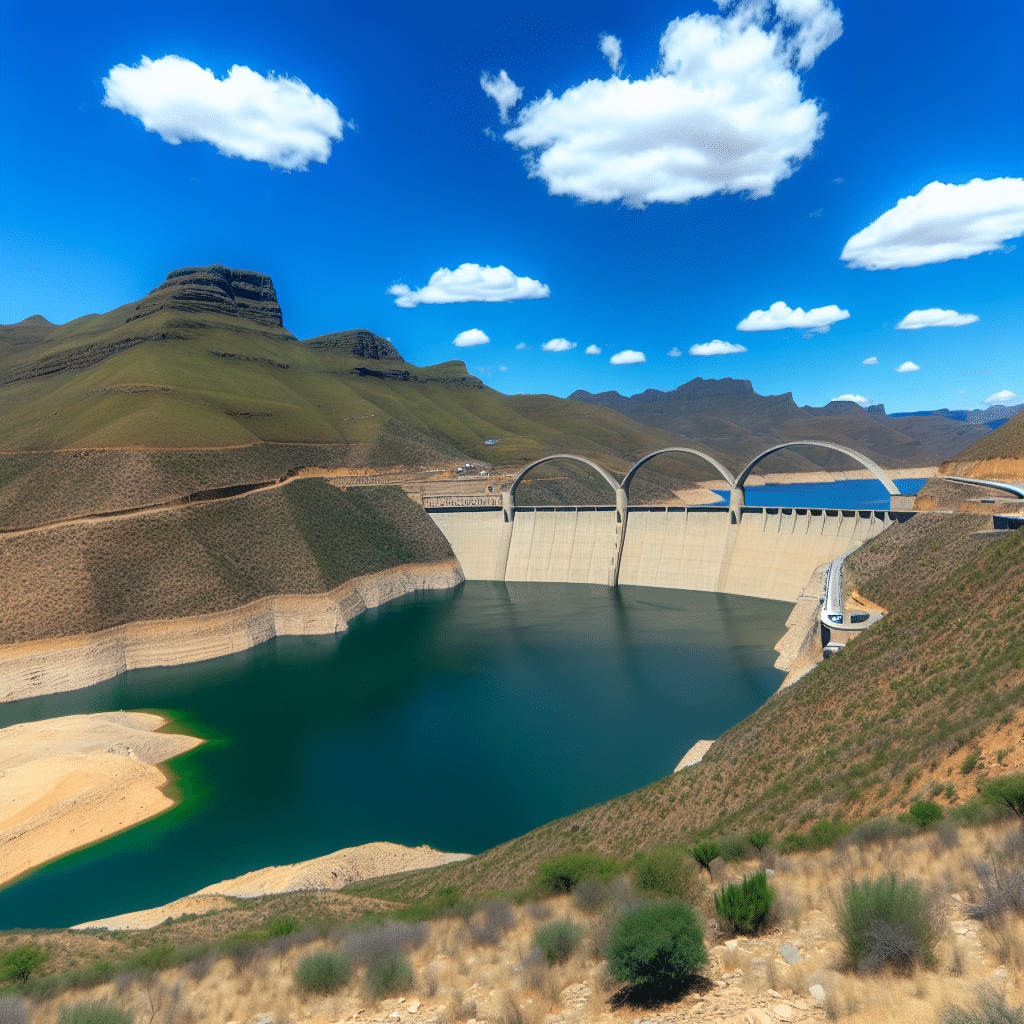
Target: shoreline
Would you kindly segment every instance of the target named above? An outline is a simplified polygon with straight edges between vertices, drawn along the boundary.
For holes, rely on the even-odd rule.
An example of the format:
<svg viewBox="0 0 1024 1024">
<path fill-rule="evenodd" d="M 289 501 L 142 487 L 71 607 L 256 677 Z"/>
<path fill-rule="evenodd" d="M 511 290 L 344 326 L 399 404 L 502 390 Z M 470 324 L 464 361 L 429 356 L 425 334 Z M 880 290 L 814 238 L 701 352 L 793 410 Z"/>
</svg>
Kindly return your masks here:
<svg viewBox="0 0 1024 1024">
<path fill-rule="evenodd" d="M 354 578 L 329 591 L 310 595 L 276 595 L 260 598 L 238 608 L 188 617 L 127 623 L 94 633 L 35 640 L 0 647 L 1 702 L 85 688 L 136 668 L 190 664 L 250 649 L 279 635 L 325 635 L 344 632 L 355 615 L 417 591 L 451 589 L 465 581 L 459 564 L 455 558 L 443 562 L 408 564 Z"/>
<path fill-rule="evenodd" d="M 815 483 L 832 483 L 856 480 L 870 480 L 877 479 L 874 473 L 866 469 L 830 472 L 826 471 L 758 474 L 753 472 L 745 483 L 745 487 L 754 487 L 758 486 Z M 930 479 L 939 475 L 939 466 L 892 469 L 883 469 L 892 480 L 911 479 Z M 728 484 L 721 478 L 701 481 L 693 485 L 695 488 L 726 489 Z"/>
<path fill-rule="evenodd" d="M 16 724 L 0 730 L 0 844 L 5 852 L 0 869 L 0 888 L 6 887 L 48 863 L 105 840 L 161 814 L 182 802 L 166 792 L 174 779 L 159 765 L 201 745 L 205 740 L 184 734 L 158 732 L 171 722 L 164 716 L 141 712 L 99 712 Z"/>
</svg>

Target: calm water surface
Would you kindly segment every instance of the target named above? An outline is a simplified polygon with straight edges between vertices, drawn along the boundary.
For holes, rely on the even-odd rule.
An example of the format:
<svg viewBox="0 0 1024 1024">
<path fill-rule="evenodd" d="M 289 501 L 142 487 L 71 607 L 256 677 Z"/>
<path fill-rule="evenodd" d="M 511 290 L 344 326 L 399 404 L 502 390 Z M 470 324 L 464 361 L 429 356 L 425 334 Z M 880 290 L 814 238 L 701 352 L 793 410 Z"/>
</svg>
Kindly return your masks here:
<svg viewBox="0 0 1024 1024">
<path fill-rule="evenodd" d="M 746 504 L 750 506 L 814 508 L 821 507 L 852 509 L 889 509 L 890 497 L 884 486 L 876 479 L 843 481 L 829 483 L 767 484 L 763 486 L 746 486 L 745 491 Z M 925 484 L 926 479 L 908 479 L 893 480 L 901 494 L 914 494 Z M 728 502 L 729 490 L 715 490 Z"/>
<path fill-rule="evenodd" d="M 730 596 L 643 588 L 470 582 L 452 592 L 411 596 L 359 617 L 338 637 L 278 638 L 250 651 L 190 666 L 133 671 L 84 690 L 0 705 L 0 726 L 61 715 L 123 709 L 160 709 L 209 743 L 170 762 L 184 800 L 173 810 L 112 839 L 58 861 L 0 892 L 0 927 L 60 926 L 157 905 L 256 868 L 319 856 L 340 848 L 380 840 L 476 853 L 555 818 L 639 787 L 670 772 L 694 741 L 718 736 L 764 703 L 783 678 L 772 666 L 791 604 Z"/>
</svg>

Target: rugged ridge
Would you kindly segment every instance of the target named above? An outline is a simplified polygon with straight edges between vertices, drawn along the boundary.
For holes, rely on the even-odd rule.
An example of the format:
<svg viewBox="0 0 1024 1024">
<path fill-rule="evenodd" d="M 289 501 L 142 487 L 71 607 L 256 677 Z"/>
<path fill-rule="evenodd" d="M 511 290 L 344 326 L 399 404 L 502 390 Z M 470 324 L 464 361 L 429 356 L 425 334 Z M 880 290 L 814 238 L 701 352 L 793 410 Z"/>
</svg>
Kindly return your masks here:
<svg viewBox="0 0 1024 1024">
<path fill-rule="evenodd" d="M 404 362 L 403 358 L 388 339 L 381 337 L 366 329 L 353 329 L 344 331 L 331 333 L 309 339 L 305 343 L 309 348 L 317 350 L 333 350 L 360 358 L 379 360 L 388 360 Z"/>
<path fill-rule="evenodd" d="M 139 319 L 165 307 L 193 313 L 213 311 L 249 320 L 261 326 L 283 327 L 281 308 L 271 278 L 267 275 L 255 271 L 232 269 L 218 264 L 205 267 L 187 267 L 171 271 L 164 282 L 151 291 L 139 305 L 139 315 L 130 319 Z"/>
</svg>

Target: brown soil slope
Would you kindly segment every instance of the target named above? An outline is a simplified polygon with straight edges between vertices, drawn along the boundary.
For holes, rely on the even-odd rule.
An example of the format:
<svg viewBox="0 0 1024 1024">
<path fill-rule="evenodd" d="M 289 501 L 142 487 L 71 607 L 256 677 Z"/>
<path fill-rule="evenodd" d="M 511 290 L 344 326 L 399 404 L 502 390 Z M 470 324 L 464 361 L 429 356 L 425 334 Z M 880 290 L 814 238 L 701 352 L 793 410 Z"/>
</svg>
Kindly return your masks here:
<svg viewBox="0 0 1024 1024">
<path fill-rule="evenodd" d="M 411 563 L 438 563 L 454 558 L 448 543 L 422 510 L 398 488 L 362 488 L 342 491 L 318 479 L 300 479 L 274 490 L 253 493 L 229 500 L 94 523 L 54 528 L 0 538 L 0 575 L 9 598 L 0 609 L 0 644 L 91 633 L 129 622 L 183 617 L 235 608 L 267 595 L 322 593 L 352 578 Z"/>
<path fill-rule="evenodd" d="M 1024 482 L 1024 410 L 993 431 L 959 453 L 940 467 L 940 473 L 944 475 L 1017 482 Z"/>
</svg>

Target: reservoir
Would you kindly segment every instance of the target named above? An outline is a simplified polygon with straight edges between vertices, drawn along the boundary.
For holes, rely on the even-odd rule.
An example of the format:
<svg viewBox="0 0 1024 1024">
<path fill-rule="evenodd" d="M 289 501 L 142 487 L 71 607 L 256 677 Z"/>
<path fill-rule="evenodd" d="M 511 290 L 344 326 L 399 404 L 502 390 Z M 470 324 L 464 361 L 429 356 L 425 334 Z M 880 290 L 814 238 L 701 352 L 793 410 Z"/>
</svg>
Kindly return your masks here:
<svg viewBox="0 0 1024 1024">
<path fill-rule="evenodd" d="M 207 743 L 169 763 L 184 800 L 166 814 L 47 866 L 0 892 L 0 928 L 68 925 L 163 903 L 256 868 L 306 859 L 378 839 L 474 854 L 552 820 L 668 775 L 694 741 L 716 737 L 756 709 L 776 690 L 784 674 L 772 668 L 791 604 L 735 596 L 644 588 L 469 582 L 453 591 L 409 596 L 356 618 L 340 636 L 279 638 L 236 655 L 185 666 L 131 671 L 90 688 L 0 705 L 0 726 L 63 715 L 123 709 L 158 709 Z"/>
</svg>

